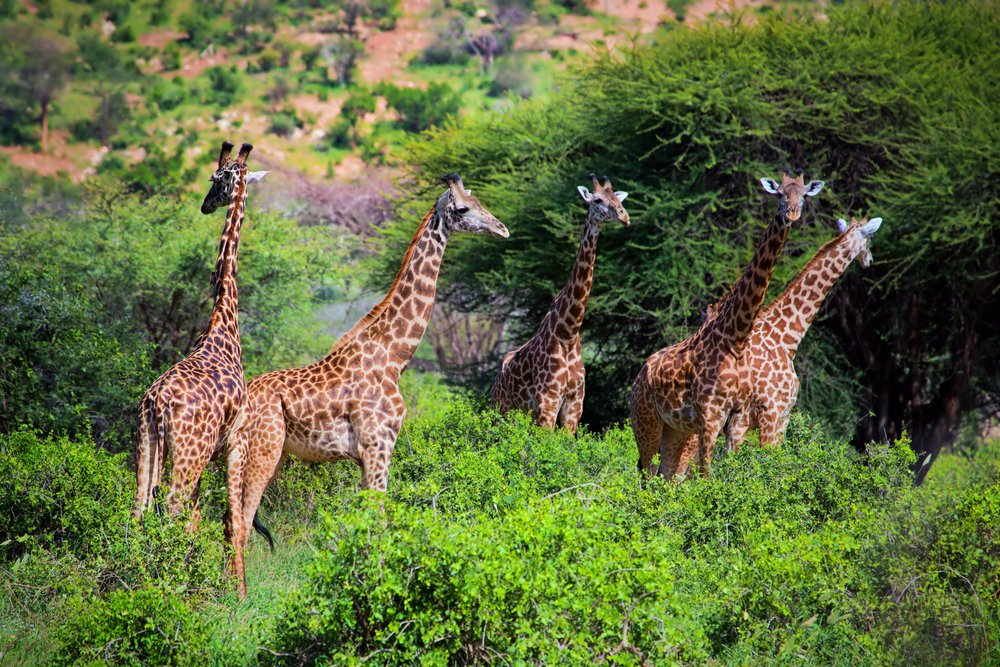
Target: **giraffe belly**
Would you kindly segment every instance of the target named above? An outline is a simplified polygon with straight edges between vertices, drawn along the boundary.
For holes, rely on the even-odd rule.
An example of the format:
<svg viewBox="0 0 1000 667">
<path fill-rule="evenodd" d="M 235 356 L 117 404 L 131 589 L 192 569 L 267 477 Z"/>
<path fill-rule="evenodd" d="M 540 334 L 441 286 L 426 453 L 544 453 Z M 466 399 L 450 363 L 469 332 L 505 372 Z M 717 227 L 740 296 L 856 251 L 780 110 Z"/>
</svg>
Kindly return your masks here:
<svg viewBox="0 0 1000 667">
<path fill-rule="evenodd" d="M 298 458 L 310 462 L 331 461 L 345 459 L 360 461 L 358 453 L 358 441 L 346 415 L 331 419 L 315 419 L 309 428 L 289 429 L 285 442 L 285 451 Z"/>
</svg>

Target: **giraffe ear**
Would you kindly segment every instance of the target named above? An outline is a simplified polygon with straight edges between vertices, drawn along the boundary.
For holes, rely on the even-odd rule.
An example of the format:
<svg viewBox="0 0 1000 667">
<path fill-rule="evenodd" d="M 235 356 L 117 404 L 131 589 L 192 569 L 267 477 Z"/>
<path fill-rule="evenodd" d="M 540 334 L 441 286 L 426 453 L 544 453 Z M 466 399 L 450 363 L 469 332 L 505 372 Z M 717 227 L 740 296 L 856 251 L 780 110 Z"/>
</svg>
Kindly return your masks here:
<svg viewBox="0 0 1000 667">
<path fill-rule="evenodd" d="M 615 195 L 619 202 L 623 202 L 628 196 L 628 192 L 622 191 L 617 191 L 616 190 Z"/>
<path fill-rule="evenodd" d="M 760 179 L 760 183 L 765 191 L 771 194 L 779 194 L 779 189 L 780 185 L 773 179 L 765 177 Z"/>
<path fill-rule="evenodd" d="M 578 190 L 581 196 L 585 202 L 590 203 L 592 199 L 592 194 L 586 186 L 578 186 Z"/>
<path fill-rule="evenodd" d="M 261 181 L 270 171 L 258 171 L 256 172 L 249 172 L 246 176 L 246 184 L 255 183 Z"/>
<path fill-rule="evenodd" d="M 847 222 L 842 218 L 837 219 L 837 229 L 840 234 L 844 234 L 848 230 L 849 226 Z"/>
<path fill-rule="evenodd" d="M 464 192 L 466 196 L 471 196 L 472 194 L 472 193 L 471 189 L 465 189 Z"/>
<path fill-rule="evenodd" d="M 804 195 L 809 197 L 817 195 L 823 188 L 826 182 L 817 180 L 813 180 L 806 185 Z"/>
<path fill-rule="evenodd" d="M 877 217 L 871 219 L 868 223 L 861 228 L 860 233 L 866 238 L 871 238 L 879 228 L 882 222 L 882 217 Z"/>
</svg>

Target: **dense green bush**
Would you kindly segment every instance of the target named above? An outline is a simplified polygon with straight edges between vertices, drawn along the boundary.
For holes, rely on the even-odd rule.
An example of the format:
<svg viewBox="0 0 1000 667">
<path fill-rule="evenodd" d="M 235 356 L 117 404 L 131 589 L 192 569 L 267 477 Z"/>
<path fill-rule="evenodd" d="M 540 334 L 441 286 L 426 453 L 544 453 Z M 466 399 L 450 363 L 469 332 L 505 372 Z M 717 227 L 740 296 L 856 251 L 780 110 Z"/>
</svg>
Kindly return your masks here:
<svg viewBox="0 0 1000 667">
<path fill-rule="evenodd" d="M 461 96 L 446 83 L 431 83 L 427 89 L 398 87 L 392 84 L 382 84 L 376 91 L 385 96 L 388 106 L 394 109 L 399 115 L 397 123 L 400 128 L 410 132 L 420 132 L 442 124 L 451 116 L 457 113 L 461 102 Z"/>
<path fill-rule="evenodd" d="M 68 623 L 57 631 L 59 646 L 52 665 L 111 664 L 138 667 L 149 665 L 177 666 L 206 664 L 209 636 L 204 625 L 181 595 L 156 589 L 141 589 L 116 592 L 89 603 L 78 603 L 71 608 Z"/>
<path fill-rule="evenodd" d="M 114 319 L 95 320 L 94 313 L 101 308 L 76 280 L 57 277 L 40 267 L 36 270 L 18 266 L 7 260 L 0 260 L 0 429 L 9 430 L 21 424 L 31 424 L 43 429 L 77 433 L 93 430 L 100 438 L 117 440 L 131 431 L 135 417 L 134 410 L 141 392 L 154 375 L 150 365 L 151 348 L 142 338 Z"/>
<path fill-rule="evenodd" d="M 112 455 L 96 447 L 90 439 L 47 438 L 23 429 L 0 438 L 0 558 L 22 584 L 29 583 L 41 602 L 64 593 L 101 593 L 121 588 L 134 589 L 154 584 L 204 594 L 221 589 L 223 560 L 221 512 L 210 502 L 200 530 L 195 535 L 186 530 L 186 517 L 169 517 L 147 512 L 140 525 L 130 515 L 135 496 L 135 476 L 125 465 L 126 454 Z"/>
<path fill-rule="evenodd" d="M 1000 112 L 985 101 L 1000 97 L 1000 41 L 993 39 L 998 4 L 973 0 L 959 3 L 847 3 L 816 18 L 777 17 L 657 33 L 653 44 L 590 59 L 565 78 L 552 98 L 521 103 L 506 112 L 468 116 L 415 142 L 409 160 L 416 185 L 401 196 L 413 208 L 426 207 L 441 173 L 458 170 L 484 203 L 511 228 L 511 238 L 489 253 L 471 244 L 451 249 L 442 270 L 442 297 L 458 307 L 489 310 L 510 326 L 512 347 L 531 334 L 563 284 L 576 251 L 585 210 L 575 190 L 593 170 L 629 192 L 630 230 L 608 229 L 600 240 L 593 291 L 583 332 L 589 381 L 583 419 L 600 426 L 625 419 L 631 383 L 647 355 L 690 334 L 701 322 L 705 306 L 721 296 L 742 271 L 763 228 L 777 209 L 775 200 L 763 194 L 757 179 L 791 165 L 828 184 L 791 234 L 771 287 L 775 295 L 833 233 L 832 220 L 864 208 L 887 220 L 871 246 L 876 261 L 868 273 L 852 267 L 828 300 L 837 317 L 819 319 L 798 357 L 803 378 L 802 406 L 843 432 L 861 428 L 857 445 L 875 438 L 898 438 L 907 424 L 917 448 L 933 451 L 955 427 L 946 406 L 971 404 L 977 392 L 996 393 L 1000 369 L 1000 327 L 990 301 L 997 291 L 999 230 L 997 179 L 982 179 L 995 165 Z M 401 221 L 385 251 L 385 273 L 392 274 L 411 230 Z M 499 367 L 499 358 L 484 371 L 484 386 Z"/>
<path fill-rule="evenodd" d="M 0 542 L 4 545 L 0 552 L 5 560 L 18 556 L 30 547 L 62 547 L 79 554 L 90 555 L 101 542 L 100 532 L 109 518 L 127 506 L 122 504 L 129 493 L 124 474 L 125 454 L 111 456 L 102 451 L 96 451 L 89 440 L 47 439 L 32 431 L 20 430 L 0 438 L 0 517 Z"/>
<path fill-rule="evenodd" d="M 906 440 L 858 454 L 845 442 L 831 441 L 812 420 L 796 416 L 784 448 L 744 447 L 739 454 L 720 457 L 709 476 L 678 484 L 654 481 L 641 491 L 635 467 L 635 446 L 627 430 L 612 430 L 603 439 L 583 432 L 578 439 L 537 429 L 520 416 L 508 422 L 458 400 L 444 414 L 408 421 L 395 450 L 388 499 L 354 499 L 340 491 L 328 496 L 318 551 L 304 586 L 290 597 L 261 661 L 273 664 L 373 662 L 379 664 L 502 662 L 587 664 L 604 659 L 622 664 L 672 664 L 711 660 L 740 664 L 795 660 L 813 664 L 930 664 L 987 661 L 996 655 L 1000 618 L 991 604 L 996 594 L 996 444 L 982 452 L 986 473 L 967 462 L 961 475 L 914 490 L 910 469 L 914 456 Z M 955 520 L 941 519 L 941 511 L 956 501 Z"/>
</svg>

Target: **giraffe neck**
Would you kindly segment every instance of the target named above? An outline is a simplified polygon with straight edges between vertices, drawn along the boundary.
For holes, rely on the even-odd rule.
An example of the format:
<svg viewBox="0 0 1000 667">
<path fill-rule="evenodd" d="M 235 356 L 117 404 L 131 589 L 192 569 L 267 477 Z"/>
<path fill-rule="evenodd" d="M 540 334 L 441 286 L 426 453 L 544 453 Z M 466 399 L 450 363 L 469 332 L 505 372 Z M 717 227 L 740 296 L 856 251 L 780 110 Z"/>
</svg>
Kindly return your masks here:
<svg viewBox="0 0 1000 667">
<path fill-rule="evenodd" d="M 818 313 L 830 290 L 860 251 L 859 236 L 854 229 L 826 243 L 795 278 L 784 292 L 761 314 L 761 318 L 768 325 L 768 335 L 793 357 L 806 332 Z"/>
<path fill-rule="evenodd" d="M 568 282 L 557 296 L 550 308 L 546 321 L 547 326 L 555 337 L 564 342 L 574 342 L 579 335 L 582 325 L 592 285 L 597 241 L 600 231 L 598 222 L 588 215 L 576 258 Z"/>
<path fill-rule="evenodd" d="M 235 187 L 236 193 L 227 211 L 226 219 L 220 242 L 219 255 L 211 279 L 214 290 L 214 306 L 207 330 L 195 344 L 196 349 L 211 338 L 219 351 L 226 351 L 240 358 L 240 337 L 238 319 L 238 292 L 236 279 L 241 228 L 244 218 L 246 199 L 246 184 L 243 177 L 238 177 Z"/>
<path fill-rule="evenodd" d="M 443 255 L 450 233 L 434 207 L 424 218 L 404 256 L 402 265 L 393 284 L 385 298 L 377 305 L 346 335 L 334 347 L 334 352 L 347 340 L 363 337 L 378 344 L 388 351 L 387 371 L 400 372 L 411 359 L 425 332 L 435 301 L 437 281 Z"/>
<path fill-rule="evenodd" d="M 713 322 L 713 327 L 723 338 L 726 345 L 735 353 L 740 353 L 752 330 L 753 324 L 761 307 L 772 274 L 778 257 L 784 245 L 790 226 L 780 212 L 773 219 L 768 227 L 743 275 L 733 288 L 720 306 L 718 315 Z"/>
</svg>

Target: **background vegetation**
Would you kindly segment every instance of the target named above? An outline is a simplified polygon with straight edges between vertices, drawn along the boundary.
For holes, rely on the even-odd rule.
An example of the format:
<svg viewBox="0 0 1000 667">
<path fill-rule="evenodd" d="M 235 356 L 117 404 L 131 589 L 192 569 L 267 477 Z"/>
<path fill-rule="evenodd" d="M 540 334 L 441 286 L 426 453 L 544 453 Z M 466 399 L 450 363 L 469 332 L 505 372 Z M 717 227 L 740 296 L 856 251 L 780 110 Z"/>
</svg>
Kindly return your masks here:
<svg viewBox="0 0 1000 667">
<path fill-rule="evenodd" d="M 687 27 L 706 15 L 705 4 L 559 0 L 252 2 L 0 0 L 0 452 L 0 664 L 327 664 L 610 663 L 994 664 L 1000 662 L 999 445 L 987 432 L 996 409 L 997 181 L 998 13 L 994 3 L 853 3 L 829 8 L 782 0 Z M 410 414 L 397 444 L 387 498 L 359 497 L 356 467 L 290 464 L 265 496 L 260 514 L 278 538 L 274 555 L 254 536 L 248 556 L 250 597 L 240 604 L 223 575 L 224 474 L 211 464 L 202 483 L 202 528 L 189 535 L 184 517 L 131 519 L 133 412 L 141 391 L 186 351 L 208 317 L 221 217 L 197 213 L 212 155 L 222 138 L 254 142 L 253 167 L 273 172 L 252 192 L 240 255 L 241 327 L 248 375 L 315 359 L 381 295 L 418 220 L 439 192 L 439 174 L 456 170 L 513 232 L 508 241 L 456 240 L 449 249 L 432 327 L 402 383 Z M 760 194 L 756 180 L 789 164 L 828 184 L 790 239 L 772 288 L 778 291 L 832 233 L 835 217 L 867 209 L 887 220 L 873 244 L 876 263 L 866 274 L 853 267 L 834 292 L 799 356 L 804 391 L 785 447 L 722 456 L 706 479 L 641 487 L 621 399 L 645 355 L 688 334 L 742 268 L 776 203 Z M 574 190 L 594 169 L 628 192 L 634 226 L 604 231 L 584 338 L 588 367 L 588 425 L 576 439 L 500 418 L 480 403 L 499 354 L 524 340 L 566 278 L 585 212 Z M 916 457 L 956 438 L 932 468 Z"/>
<path fill-rule="evenodd" d="M 978 407 L 998 390 L 997 254 L 988 250 L 1000 243 L 995 179 L 983 175 L 996 173 L 1000 117 L 991 102 L 1000 91 L 1000 47 L 986 37 L 1000 22 L 994 3 L 857 4 L 835 9 L 822 18 L 782 19 L 664 32 L 650 45 L 604 55 L 578 68 L 553 97 L 456 123 L 410 145 L 414 173 L 437 173 L 448 165 L 461 171 L 512 230 L 510 242 L 487 254 L 469 245 L 454 253 L 444 269 L 450 287 L 445 297 L 458 307 L 490 310 L 499 321 L 513 322 L 515 342 L 531 334 L 565 279 L 577 244 L 584 209 L 574 190 L 590 170 L 609 175 L 616 187 L 630 192 L 628 207 L 635 223 L 629 230 L 608 229 L 602 237 L 584 337 L 590 358 L 585 416 L 592 425 L 606 425 L 622 418 L 632 379 L 648 354 L 686 336 L 701 321 L 705 305 L 720 297 L 740 273 L 777 203 L 761 192 L 757 179 L 791 165 L 828 184 L 792 235 L 771 287 L 776 294 L 833 232 L 834 219 L 867 210 L 887 220 L 872 247 L 877 262 L 866 275 L 852 269 L 831 294 L 825 317 L 812 329 L 797 364 L 804 381 L 799 403 L 839 432 L 856 434 L 858 444 L 877 438 L 898 438 L 908 427 L 919 452 L 935 453 L 954 436 L 961 412 Z M 969 49 L 969 38 L 976 34 L 991 46 Z M 387 266 L 398 253 L 399 242 L 385 250 Z M 493 359 L 484 367 L 487 381 L 498 366 Z"/>
</svg>

